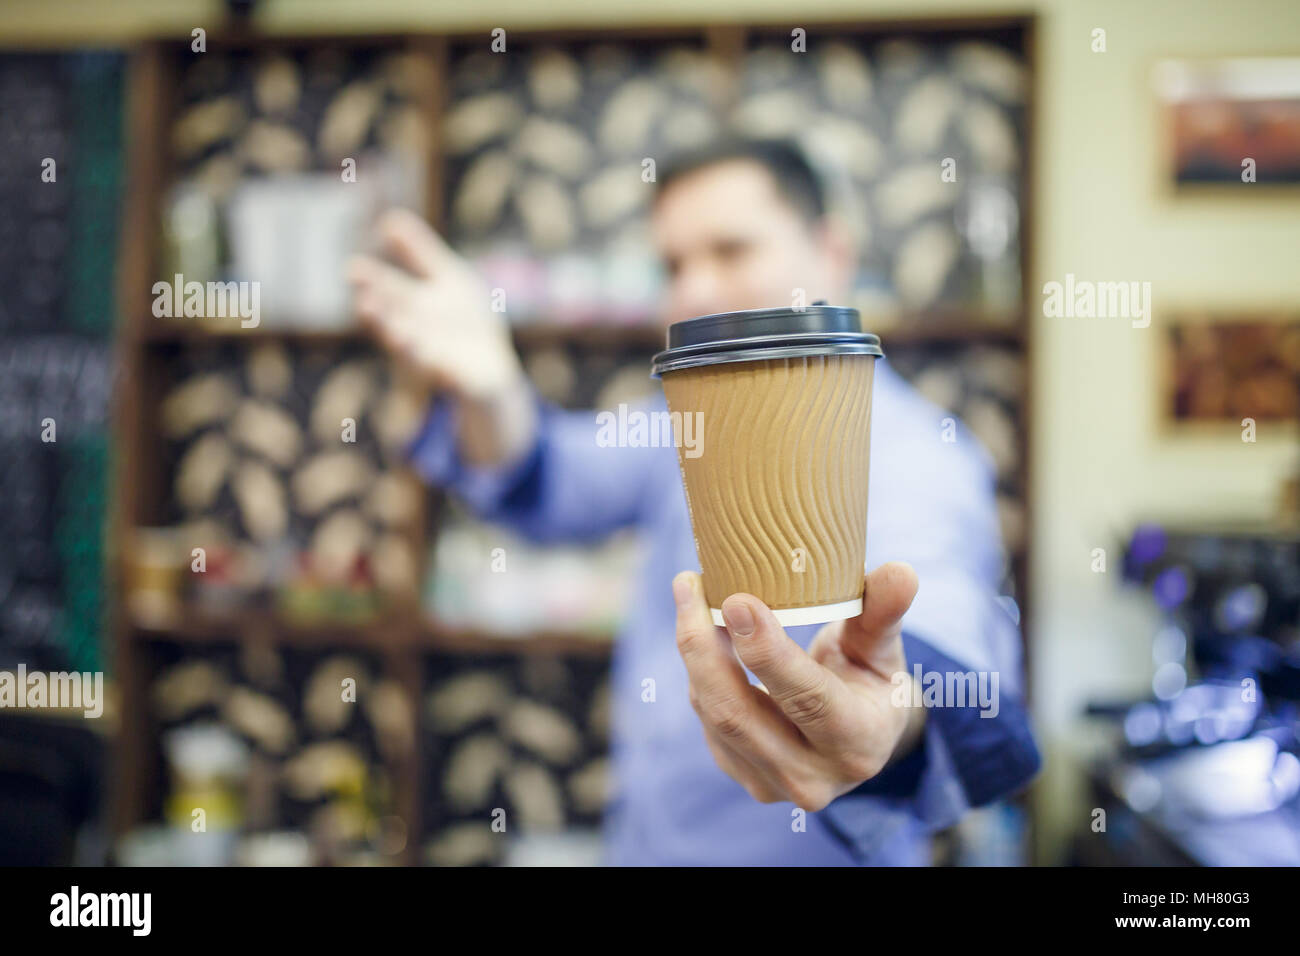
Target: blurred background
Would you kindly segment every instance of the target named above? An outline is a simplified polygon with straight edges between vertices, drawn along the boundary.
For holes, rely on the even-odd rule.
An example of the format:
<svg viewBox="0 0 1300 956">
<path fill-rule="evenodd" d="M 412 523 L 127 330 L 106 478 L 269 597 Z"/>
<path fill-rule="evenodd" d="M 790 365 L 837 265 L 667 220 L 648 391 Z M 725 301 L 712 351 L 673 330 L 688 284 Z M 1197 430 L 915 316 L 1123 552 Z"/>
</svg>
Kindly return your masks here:
<svg viewBox="0 0 1300 956">
<path fill-rule="evenodd" d="M 797 15 L 771 1 L 482 3 L 456 10 L 401 0 L 270 0 L 257 4 L 52 1 L 0 8 L 0 670 L 105 672 L 108 703 L 100 719 L 50 708 L 0 707 L 0 862 L 470 865 L 597 862 L 606 777 L 608 660 L 639 546 L 631 535 L 584 547 L 539 548 L 476 521 L 406 472 L 401 451 L 423 410 L 352 323 L 342 267 L 382 208 L 399 203 L 427 215 L 509 298 L 516 342 L 539 392 L 567 408 L 610 408 L 650 392 L 660 274 L 647 240 L 642 162 L 728 133 L 796 137 L 827 171 L 863 250 L 854 303 L 896 367 L 937 404 L 962 416 L 994 458 L 1006 562 L 1003 590 L 1020 614 L 1043 772 L 1027 795 L 972 814 L 935 842 L 936 864 L 1300 864 L 1300 430 L 1300 8 L 1285 2 L 806 3 Z M 1150 282 L 1150 323 L 1045 313 L 1045 283 Z M 209 318 L 169 287 L 178 272 L 188 281 L 260 281 L 257 326 Z M 481 824 L 493 806 L 522 823 L 503 841 Z M 495 28 L 504 29 L 508 55 L 490 53 Z M 508 588 L 492 564 L 509 553 Z"/>
</svg>

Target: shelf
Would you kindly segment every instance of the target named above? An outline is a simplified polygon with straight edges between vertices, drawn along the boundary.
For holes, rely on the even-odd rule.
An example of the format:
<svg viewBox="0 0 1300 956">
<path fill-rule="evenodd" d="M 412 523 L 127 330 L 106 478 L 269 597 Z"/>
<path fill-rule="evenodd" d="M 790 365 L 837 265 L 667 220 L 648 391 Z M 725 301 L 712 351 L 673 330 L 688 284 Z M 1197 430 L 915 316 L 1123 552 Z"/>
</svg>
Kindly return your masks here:
<svg viewBox="0 0 1300 956">
<path fill-rule="evenodd" d="M 132 629 L 140 640 L 200 644 L 238 642 L 249 639 L 287 646 L 386 649 L 411 647 L 412 634 L 418 649 L 466 654 L 539 654 L 601 657 L 609 654 L 614 639 L 612 634 L 544 631 L 521 635 L 492 634 L 481 630 L 446 627 L 435 622 L 394 614 L 356 623 L 330 619 L 296 620 L 270 609 L 241 611 L 231 614 L 216 614 L 188 609 L 169 622 L 153 624 L 132 622 Z"/>
<path fill-rule="evenodd" d="M 245 344 L 271 341 L 305 345 L 368 344 L 373 338 L 360 326 L 335 329 L 317 329 L 309 327 L 270 327 L 263 325 L 255 329 L 202 327 L 197 319 L 194 326 L 157 322 L 145 323 L 141 336 L 148 344 L 214 345 L 233 343 Z M 660 326 L 587 323 L 539 323 L 511 326 L 511 333 L 517 347 L 524 350 L 546 347 L 565 346 L 596 349 L 623 348 L 659 351 L 665 347 L 665 332 Z"/>
<path fill-rule="evenodd" d="M 204 320 L 195 320 L 195 326 L 159 322 L 145 323 L 141 336 L 148 344 L 219 345 L 231 343 L 252 344 L 263 342 L 277 342 L 291 344 L 325 346 L 352 344 L 366 344 L 372 341 L 369 335 L 359 326 L 334 329 L 323 329 L 307 327 L 270 327 L 263 325 L 253 329 L 204 327 L 196 324 Z"/>
<path fill-rule="evenodd" d="M 882 346 L 886 352 L 892 347 L 910 347 L 936 345 L 975 344 L 989 344 L 1019 347 L 1024 344 L 1025 338 L 1022 326 L 999 323 L 950 321 L 911 320 L 878 331 Z M 870 329 L 870 319 L 864 319 L 864 326 Z"/>
<path fill-rule="evenodd" d="M 580 633 L 550 632 L 538 632 L 519 636 L 495 635 L 480 631 L 445 627 L 429 621 L 423 627 L 423 638 L 428 648 L 462 654 L 484 654 L 507 655 L 515 654 L 602 657 L 610 655 L 614 640 L 613 635 L 584 635 Z"/>
<path fill-rule="evenodd" d="M 376 649 L 404 646 L 408 632 L 407 619 L 389 615 L 358 622 L 323 619 L 294 619 L 272 610 L 246 610 L 231 614 L 215 614 L 187 609 L 174 620 L 165 623 L 149 624 L 131 622 L 135 633 L 143 640 L 159 640 L 198 644 L 233 641 L 254 640 L 293 646 L 359 646 Z"/>
<path fill-rule="evenodd" d="M 659 325 L 537 322 L 512 326 L 510 330 L 516 347 L 524 351 L 552 347 L 567 347 L 589 349 L 631 349 L 653 352 L 665 349 L 665 329 Z M 325 346 L 372 343 L 372 337 L 359 326 L 335 329 L 319 329 L 307 327 L 207 328 L 157 323 L 145 325 L 142 338 L 148 344 L 214 345 L 232 343 L 246 344 L 272 341 L 292 344 Z M 1025 341 L 1021 326 L 979 322 L 908 320 L 878 330 L 884 347 L 908 347 L 929 345 L 982 343 L 1019 346 Z M 863 320 L 867 329 L 875 331 L 869 317 Z"/>
<path fill-rule="evenodd" d="M 995 344 L 1019 347 L 1025 342 L 1022 323 L 965 316 L 959 313 L 937 315 L 924 315 L 891 320 L 891 324 L 883 328 L 874 327 L 870 315 L 863 318 L 865 330 L 878 332 L 885 348 L 951 344 Z M 629 325 L 589 323 L 578 324 L 539 322 L 511 327 L 516 346 L 523 350 L 559 346 L 595 349 L 634 348 L 656 353 L 666 347 L 666 330 L 662 326 L 645 324 Z"/>
<path fill-rule="evenodd" d="M 534 322 L 511 326 L 511 332 L 517 347 L 523 350 L 562 346 L 596 349 L 618 348 L 660 351 L 665 348 L 665 330 L 662 326 L 648 324 L 586 323 Z"/>
</svg>

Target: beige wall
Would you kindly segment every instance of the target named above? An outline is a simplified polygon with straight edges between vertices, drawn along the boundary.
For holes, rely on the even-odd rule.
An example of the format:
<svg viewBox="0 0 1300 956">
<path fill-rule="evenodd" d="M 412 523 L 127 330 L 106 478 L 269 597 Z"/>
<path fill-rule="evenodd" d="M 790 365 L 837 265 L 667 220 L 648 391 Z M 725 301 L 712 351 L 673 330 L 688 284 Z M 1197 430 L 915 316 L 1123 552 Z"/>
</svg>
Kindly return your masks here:
<svg viewBox="0 0 1300 956">
<path fill-rule="evenodd" d="M 1300 6 L 1293 3 L 1169 2 L 1058 3 L 1045 10 L 1040 51 L 1038 284 L 1072 271 L 1078 278 L 1150 280 L 1154 317 L 1150 329 L 1101 320 L 1036 318 L 1038 355 L 1034 383 L 1036 528 L 1035 709 L 1055 758 L 1038 803 L 1051 819 L 1075 825 L 1087 808 L 1072 807 L 1062 749 L 1081 740 L 1070 725 L 1086 694 L 1139 688 L 1151 671 L 1149 608 L 1131 594 L 1117 593 L 1115 538 L 1145 516 L 1270 519 L 1283 476 L 1300 465 L 1295 436 L 1263 435 L 1257 444 L 1242 443 L 1238 435 L 1190 440 L 1159 435 L 1154 414 L 1156 351 L 1162 319 L 1185 308 L 1300 308 L 1300 203 L 1266 198 L 1173 200 L 1155 182 L 1160 144 L 1148 86 L 1151 64 L 1160 57 L 1300 52 Z M 1111 573 L 1099 576 L 1090 569 L 1090 551 L 1107 547 Z M 1092 54 L 1087 39 L 1095 26 L 1107 28 L 1108 52 Z"/>
<path fill-rule="evenodd" d="M 1089 694 L 1140 691 L 1150 675 L 1149 608 L 1116 585 L 1117 545 L 1135 521 L 1150 516 L 1271 519 L 1282 477 L 1300 463 L 1294 437 L 1262 432 L 1256 445 L 1235 438 L 1178 438 L 1159 434 L 1154 416 L 1156 349 L 1161 322 L 1178 309 L 1300 307 L 1300 200 L 1244 196 L 1240 199 L 1172 199 L 1156 185 L 1159 143 L 1149 86 L 1151 64 L 1161 57 L 1300 53 L 1300 5 L 1289 0 L 1225 2 L 1202 0 L 1042 0 L 1017 6 L 956 0 L 877 4 L 807 0 L 798 7 L 807 20 L 1033 10 L 1040 14 L 1035 289 L 1070 272 L 1082 279 L 1151 281 L 1155 321 L 1145 330 L 1120 320 L 1034 318 L 1037 361 L 1033 383 L 1036 641 L 1033 650 L 1036 711 L 1050 769 L 1037 793 L 1051 848 L 1064 830 L 1087 818 L 1076 804 L 1067 755 L 1084 739 L 1073 717 Z M 641 0 L 599 5 L 580 0 L 480 0 L 475 4 L 377 0 L 270 0 L 268 25 L 291 31 L 423 29 L 713 20 L 788 22 L 790 3 L 764 0 Z M 150 31 L 187 32 L 217 6 L 211 3 L 78 0 L 49 1 L 0 7 L 0 36 L 6 42 L 120 41 Z M 1091 551 L 1106 547 L 1111 570 L 1105 575 L 1091 572 Z M 1107 53 L 1090 51 L 1094 27 L 1107 30 Z"/>
</svg>

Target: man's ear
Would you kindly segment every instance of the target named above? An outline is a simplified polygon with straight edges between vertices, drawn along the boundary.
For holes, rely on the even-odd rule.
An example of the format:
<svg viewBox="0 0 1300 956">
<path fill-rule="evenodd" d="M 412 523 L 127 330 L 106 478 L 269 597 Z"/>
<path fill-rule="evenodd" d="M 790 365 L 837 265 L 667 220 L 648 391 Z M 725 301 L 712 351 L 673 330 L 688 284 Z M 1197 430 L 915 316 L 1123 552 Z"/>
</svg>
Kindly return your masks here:
<svg viewBox="0 0 1300 956">
<path fill-rule="evenodd" d="M 858 263 L 858 248 L 856 238 L 847 223 L 833 213 L 822 218 L 815 228 L 822 259 L 826 269 L 830 288 L 843 289 L 852 289 Z"/>
</svg>

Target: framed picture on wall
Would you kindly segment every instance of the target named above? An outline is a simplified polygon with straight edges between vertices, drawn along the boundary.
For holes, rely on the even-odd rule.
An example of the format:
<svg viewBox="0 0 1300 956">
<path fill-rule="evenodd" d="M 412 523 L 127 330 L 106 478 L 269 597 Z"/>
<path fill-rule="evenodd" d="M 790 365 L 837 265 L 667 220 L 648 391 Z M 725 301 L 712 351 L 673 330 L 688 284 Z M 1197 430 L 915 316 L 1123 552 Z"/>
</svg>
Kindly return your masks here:
<svg viewBox="0 0 1300 956">
<path fill-rule="evenodd" d="M 1198 60 L 1163 60 L 1155 68 L 1155 84 L 1165 135 L 1163 178 L 1179 191 L 1218 186 L 1250 187 L 1300 186 L 1300 58 L 1264 57 Z"/>
<path fill-rule="evenodd" d="M 1281 423 L 1291 428 L 1300 420 L 1300 314 L 1278 315 L 1184 314 L 1175 318 L 1164 328 L 1161 422 L 1178 431 L 1197 426 L 1240 430 L 1244 419 L 1252 419 L 1260 429 Z"/>
</svg>

